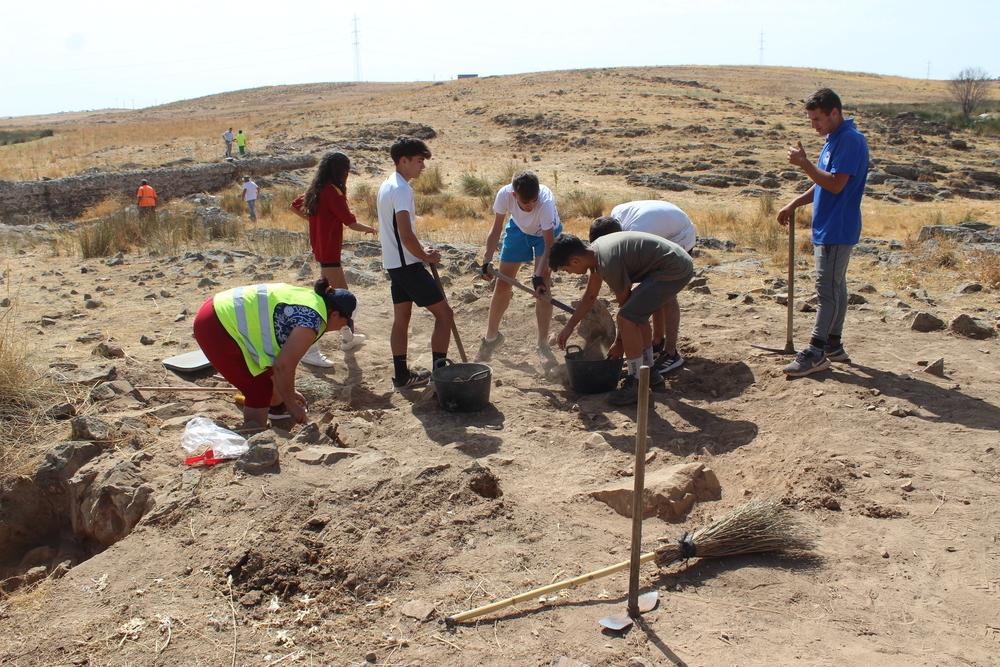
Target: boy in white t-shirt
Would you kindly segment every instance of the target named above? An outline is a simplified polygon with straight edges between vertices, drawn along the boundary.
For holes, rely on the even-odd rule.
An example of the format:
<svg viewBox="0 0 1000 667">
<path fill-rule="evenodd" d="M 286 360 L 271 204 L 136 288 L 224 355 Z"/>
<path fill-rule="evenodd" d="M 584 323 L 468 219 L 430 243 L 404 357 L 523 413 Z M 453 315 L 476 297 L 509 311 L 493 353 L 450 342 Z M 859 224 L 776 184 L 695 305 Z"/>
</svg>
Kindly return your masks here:
<svg viewBox="0 0 1000 667">
<path fill-rule="evenodd" d="M 536 174 L 530 171 L 519 171 L 512 177 L 512 182 L 499 190 L 494 203 L 495 218 L 486 242 L 482 276 L 487 281 L 494 279 L 487 272 L 503 231 L 504 235 L 500 254 L 499 273 L 511 278 L 515 277 L 522 263 L 533 261 L 532 284 L 538 296 L 550 293 L 550 271 L 548 264 L 548 252 L 555 238 L 562 230 L 553 194 L 548 187 L 540 185 Z M 505 339 L 499 327 L 510 302 L 512 286 L 501 280 L 495 285 L 490 307 L 486 334 L 482 339 L 475 361 L 488 361 Z M 548 336 L 553 304 L 537 297 L 535 308 L 538 336 L 536 350 L 545 370 L 558 364 L 548 342 Z"/>
<path fill-rule="evenodd" d="M 429 384 L 430 371 L 411 372 L 407 364 L 408 332 L 413 303 L 425 308 L 435 316 L 435 322 L 431 342 L 433 365 L 447 357 L 454 315 L 441 289 L 422 263 L 436 264 L 441 261 L 441 253 L 431 246 L 421 244 L 415 233 L 416 211 L 413 192 L 408 182 L 419 176 L 425 167 L 424 161 L 432 156 L 424 141 L 410 136 L 400 136 L 391 147 L 390 152 L 396 169 L 380 187 L 377 200 L 380 236 L 384 267 L 390 275 L 394 317 L 390 338 L 394 369 L 393 392 Z"/>
<path fill-rule="evenodd" d="M 656 200 L 642 200 L 621 204 L 613 209 L 610 216 L 605 216 L 595 219 L 591 225 L 589 239 L 591 243 L 602 236 L 619 231 L 633 231 L 649 233 L 675 243 L 690 253 L 697 240 L 696 230 L 690 218 L 677 206 L 668 202 Z M 654 368 L 662 374 L 681 366 L 684 362 L 676 347 L 681 315 L 676 294 L 659 310 L 652 315 L 653 346 L 656 356 Z M 621 355 L 620 345 L 616 344 L 609 352 L 614 357 Z"/>
<path fill-rule="evenodd" d="M 256 183 L 251 180 L 249 176 L 243 176 L 242 197 L 247 203 L 249 208 L 251 222 L 256 220 L 255 204 L 258 197 L 258 191 L 259 189 Z"/>
</svg>

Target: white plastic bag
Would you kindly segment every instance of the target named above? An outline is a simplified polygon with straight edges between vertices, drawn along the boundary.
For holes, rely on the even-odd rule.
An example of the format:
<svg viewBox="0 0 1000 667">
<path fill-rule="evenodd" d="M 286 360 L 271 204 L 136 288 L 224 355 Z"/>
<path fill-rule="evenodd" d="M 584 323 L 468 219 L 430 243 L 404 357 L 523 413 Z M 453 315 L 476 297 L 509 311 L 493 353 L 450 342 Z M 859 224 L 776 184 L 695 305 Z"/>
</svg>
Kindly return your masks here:
<svg viewBox="0 0 1000 667">
<path fill-rule="evenodd" d="M 202 417 L 197 417 L 190 420 L 187 424 L 181 439 L 181 444 L 188 452 L 193 454 L 206 449 L 211 450 L 212 458 L 218 459 L 233 458 L 238 458 L 248 451 L 249 447 L 246 439 L 230 430 L 218 426 L 210 419 Z"/>
</svg>

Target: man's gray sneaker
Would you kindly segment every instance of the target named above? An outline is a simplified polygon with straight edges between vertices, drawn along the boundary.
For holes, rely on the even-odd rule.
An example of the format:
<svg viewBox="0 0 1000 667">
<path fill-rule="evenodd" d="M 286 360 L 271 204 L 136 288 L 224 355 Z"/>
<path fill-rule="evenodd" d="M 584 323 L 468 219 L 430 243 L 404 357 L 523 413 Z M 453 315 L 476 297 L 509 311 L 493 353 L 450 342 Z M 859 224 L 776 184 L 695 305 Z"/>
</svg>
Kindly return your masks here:
<svg viewBox="0 0 1000 667">
<path fill-rule="evenodd" d="M 845 350 L 843 345 L 840 344 L 835 346 L 827 345 L 824 348 L 824 353 L 827 359 L 834 362 L 841 362 L 850 361 L 850 357 Z"/>
<path fill-rule="evenodd" d="M 502 332 L 498 331 L 496 337 L 492 341 L 482 337 L 479 349 L 474 358 L 476 362 L 490 361 L 494 351 L 500 347 L 504 342 L 505 338 Z"/>
<path fill-rule="evenodd" d="M 786 375 L 796 377 L 803 376 L 829 368 L 831 364 L 825 355 L 823 351 L 811 345 L 798 352 L 794 361 L 785 366 L 783 371 Z"/>
</svg>

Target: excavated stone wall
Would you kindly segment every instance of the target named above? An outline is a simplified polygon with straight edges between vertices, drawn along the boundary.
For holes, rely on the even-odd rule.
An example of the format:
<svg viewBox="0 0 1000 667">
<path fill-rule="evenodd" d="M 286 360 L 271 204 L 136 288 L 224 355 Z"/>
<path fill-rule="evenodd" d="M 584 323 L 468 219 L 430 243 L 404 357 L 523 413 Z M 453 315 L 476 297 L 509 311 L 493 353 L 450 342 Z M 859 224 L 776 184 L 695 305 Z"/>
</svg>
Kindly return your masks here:
<svg viewBox="0 0 1000 667">
<path fill-rule="evenodd" d="M 244 175 L 258 176 L 315 166 L 318 159 L 311 155 L 287 155 L 273 157 L 255 158 L 175 169 L 159 169 L 92 174 L 42 181 L 0 182 L 0 222 L 8 224 L 31 224 L 50 221 L 63 221 L 79 217 L 88 208 L 112 196 L 133 197 L 143 178 L 156 190 L 160 202 L 202 192 L 215 192 L 236 185 Z"/>
</svg>

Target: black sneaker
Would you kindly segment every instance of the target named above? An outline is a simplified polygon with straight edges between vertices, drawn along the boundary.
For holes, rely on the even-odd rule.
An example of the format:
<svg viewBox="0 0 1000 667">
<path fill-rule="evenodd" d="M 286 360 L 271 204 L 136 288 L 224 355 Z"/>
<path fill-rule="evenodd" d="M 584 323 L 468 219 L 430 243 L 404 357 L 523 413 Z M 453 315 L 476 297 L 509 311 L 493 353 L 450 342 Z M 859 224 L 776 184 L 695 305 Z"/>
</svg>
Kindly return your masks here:
<svg viewBox="0 0 1000 667">
<path fill-rule="evenodd" d="M 291 417 L 283 401 L 279 404 L 270 406 L 268 414 L 268 418 L 272 420 L 277 420 L 290 419 Z"/>
<path fill-rule="evenodd" d="M 666 373 L 680 366 L 684 363 L 684 359 L 677 353 L 673 354 L 663 353 L 657 360 L 656 370 L 662 374 Z"/>
<path fill-rule="evenodd" d="M 834 362 L 847 362 L 851 360 L 848 354 L 845 350 L 843 344 L 833 345 L 828 344 L 824 348 L 824 353 L 827 359 Z"/>
<path fill-rule="evenodd" d="M 392 385 L 392 391 L 398 392 L 427 385 L 431 379 L 431 375 L 430 371 L 424 370 L 415 372 L 411 370 L 406 378 L 403 379 L 393 378 Z"/>
<path fill-rule="evenodd" d="M 635 376 L 629 375 L 622 381 L 621 385 L 618 389 L 608 393 L 605 397 L 609 404 L 622 406 L 633 404 L 638 402 L 639 394 L 639 381 Z"/>
</svg>

